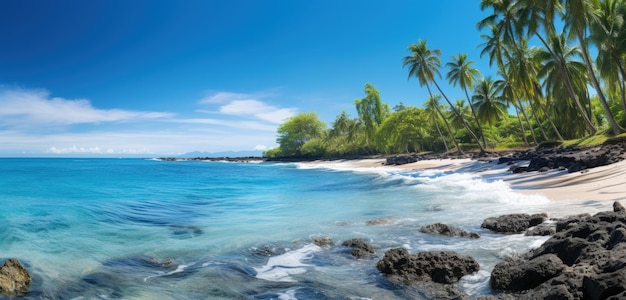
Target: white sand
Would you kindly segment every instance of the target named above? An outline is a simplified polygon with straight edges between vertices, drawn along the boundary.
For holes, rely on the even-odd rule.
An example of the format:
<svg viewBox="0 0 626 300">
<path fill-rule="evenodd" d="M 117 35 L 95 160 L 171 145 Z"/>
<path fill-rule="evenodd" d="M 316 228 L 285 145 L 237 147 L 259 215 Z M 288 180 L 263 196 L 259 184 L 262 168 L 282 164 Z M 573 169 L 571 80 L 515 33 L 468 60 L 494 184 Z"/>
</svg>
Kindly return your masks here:
<svg viewBox="0 0 626 300">
<path fill-rule="evenodd" d="M 342 169 L 359 169 L 368 168 L 384 170 L 415 170 L 426 169 L 447 170 L 461 172 L 477 173 L 482 176 L 499 178 L 511 185 L 514 190 L 526 194 L 541 194 L 554 201 L 600 201 L 604 202 L 623 201 L 626 206 L 626 161 L 601 167 L 594 168 L 580 172 L 569 173 L 565 171 L 553 170 L 543 173 L 533 172 L 513 174 L 508 170 L 509 166 L 505 164 L 499 165 L 495 162 L 482 162 L 469 159 L 454 159 L 426 160 L 398 166 L 384 166 L 385 159 L 363 159 L 358 160 L 316 161 L 307 164 L 316 164 L 331 165 L 335 168 Z"/>
</svg>

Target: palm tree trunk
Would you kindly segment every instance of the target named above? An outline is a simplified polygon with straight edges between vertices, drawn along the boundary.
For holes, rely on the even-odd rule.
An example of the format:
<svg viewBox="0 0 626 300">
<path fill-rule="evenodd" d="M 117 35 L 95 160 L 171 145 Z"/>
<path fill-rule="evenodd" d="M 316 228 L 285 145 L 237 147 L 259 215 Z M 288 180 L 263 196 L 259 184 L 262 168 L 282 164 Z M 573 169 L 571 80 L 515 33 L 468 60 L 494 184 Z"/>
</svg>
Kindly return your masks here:
<svg viewBox="0 0 626 300">
<path fill-rule="evenodd" d="M 615 136 L 621 133 L 621 130 L 609 108 L 608 103 L 602 90 L 599 83 L 592 66 L 587 47 L 586 46 L 582 32 L 578 32 L 577 36 L 582 52 L 583 59 L 585 63 L 592 85 L 594 88 L 609 122 L 612 131 Z"/>
<path fill-rule="evenodd" d="M 622 62 L 620 59 L 617 63 L 619 72 L 622 76 L 622 80 L 620 80 L 621 94 L 622 98 L 622 102 L 624 110 L 625 112 L 626 110 L 626 86 L 624 82 L 625 79 L 626 81 L 626 72 L 623 67 Z"/>
<path fill-rule="evenodd" d="M 437 120 L 436 118 L 434 119 L 435 125 L 435 126 L 439 135 L 442 140 L 443 143 L 447 153 L 449 150 L 447 143 L 442 133 Z"/>
<path fill-rule="evenodd" d="M 528 102 L 531 108 L 531 112 L 534 118 L 537 123 L 538 128 L 539 128 L 544 140 L 548 140 L 548 138 L 544 129 L 543 128 L 542 124 L 537 115 L 537 113 L 534 107 L 533 102 L 529 99 L 528 98 Z"/>
<path fill-rule="evenodd" d="M 520 109 L 519 109 L 522 113 L 527 124 L 535 145 L 538 145 L 538 141 L 537 141 L 535 133 L 533 128 L 525 111 L 521 105 L 520 104 Z"/>
<path fill-rule="evenodd" d="M 449 124 L 445 117 L 439 108 L 438 105 L 434 105 L 437 112 L 442 118 L 444 120 L 444 124 L 446 125 L 447 130 L 450 135 L 457 150 L 460 154 L 464 154 L 464 153 L 458 144 L 457 140 L 453 134 Z M 426 84 L 427 89 L 430 97 L 433 99 L 433 96 L 430 88 L 428 84 Z M 448 149 L 447 145 L 446 144 L 446 149 Z M 445 141 L 444 139 L 444 143 L 445 145 Z"/>
<path fill-rule="evenodd" d="M 530 145 L 528 141 L 525 133 L 525 129 L 522 121 L 519 114 L 519 110 L 516 104 L 513 105 L 516 111 L 516 115 L 520 126 L 522 136 L 526 146 L 529 147 Z"/>
<path fill-rule="evenodd" d="M 485 149 L 476 135 L 467 124 L 467 123 L 464 118 L 460 113 L 449 100 L 445 94 L 439 86 L 435 80 L 433 80 L 433 82 L 444 98 L 450 106 L 452 110 L 461 120 L 464 127 L 472 136 L 477 143 L 482 153 L 487 151 Z"/>
<path fill-rule="evenodd" d="M 479 130 L 479 133 L 481 136 L 483 144 L 484 149 L 485 148 L 487 147 L 484 134 L 480 123 L 474 109 L 473 104 L 469 96 L 466 88 L 464 88 L 464 91 L 470 107 L 473 117 L 475 120 Z"/>
<path fill-rule="evenodd" d="M 539 106 L 540 110 L 541 109 L 548 120 L 549 123 L 556 135 L 558 140 L 563 141 L 564 139 L 560 133 L 560 132 L 557 127 L 556 127 L 552 118 L 546 108 L 542 105 L 540 100 L 538 98 L 537 102 Z"/>
</svg>

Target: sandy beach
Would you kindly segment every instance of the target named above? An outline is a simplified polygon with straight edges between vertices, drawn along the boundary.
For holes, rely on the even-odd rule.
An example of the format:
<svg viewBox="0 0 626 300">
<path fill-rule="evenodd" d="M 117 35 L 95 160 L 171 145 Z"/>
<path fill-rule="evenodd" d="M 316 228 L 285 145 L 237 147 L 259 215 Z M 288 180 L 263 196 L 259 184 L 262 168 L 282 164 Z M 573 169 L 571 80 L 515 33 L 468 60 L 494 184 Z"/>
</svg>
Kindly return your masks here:
<svg viewBox="0 0 626 300">
<path fill-rule="evenodd" d="M 509 184 L 514 191 L 526 194 L 540 194 L 554 201 L 601 201 L 609 205 L 616 201 L 626 201 L 626 161 L 600 167 L 589 169 L 579 172 L 568 173 L 567 170 L 552 170 L 545 172 L 531 172 L 514 174 L 510 172 L 508 164 L 497 164 L 498 161 L 486 162 L 469 159 L 451 159 L 425 160 L 397 166 L 390 166 L 384 165 L 385 159 L 361 159 L 355 160 L 320 161 L 306 163 L 310 164 L 327 165 L 333 168 L 345 170 L 355 169 L 377 169 L 385 171 L 437 170 L 470 173 L 474 173 L 484 177 L 496 180 L 500 179 Z"/>
</svg>

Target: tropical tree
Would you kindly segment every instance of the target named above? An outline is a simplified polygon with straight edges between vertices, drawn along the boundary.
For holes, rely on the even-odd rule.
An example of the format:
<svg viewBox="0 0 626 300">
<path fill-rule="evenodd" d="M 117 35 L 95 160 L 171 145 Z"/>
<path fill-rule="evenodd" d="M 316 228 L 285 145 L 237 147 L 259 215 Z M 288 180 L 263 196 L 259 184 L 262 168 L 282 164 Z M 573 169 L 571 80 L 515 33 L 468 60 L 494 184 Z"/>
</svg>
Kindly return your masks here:
<svg viewBox="0 0 626 300">
<path fill-rule="evenodd" d="M 359 154 L 361 150 L 365 147 L 365 130 L 362 122 L 358 119 L 350 118 L 346 111 L 344 111 L 336 117 L 335 121 L 331 125 L 332 127 L 327 134 L 328 144 L 327 154 L 330 155 L 342 156 L 350 154 L 355 155 Z"/>
<path fill-rule="evenodd" d="M 609 85 L 609 90 L 614 90 L 619 89 L 621 95 L 623 110 L 626 111 L 626 85 L 624 81 L 626 80 L 626 26 L 625 22 L 626 14 L 626 3 L 622 0 L 611 0 L 597 1 L 592 1 L 594 9 L 593 10 L 594 21 L 590 25 L 590 38 L 598 48 L 598 54 L 596 60 L 596 64 L 601 75 Z"/>
<path fill-rule="evenodd" d="M 422 109 L 413 107 L 409 107 L 399 111 L 391 113 L 383 122 L 379 128 L 378 132 L 381 142 L 381 148 L 385 149 L 385 152 L 390 153 L 406 152 L 406 153 L 422 151 L 422 140 L 427 134 L 426 129 L 423 125 L 425 124 L 425 115 Z"/>
<path fill-rule="evenodd" d="M 537 144 L 536 138 L 525 113 L 518 98 L 518 94 L 512 84 L 512 81 L 506 69 L 505 62 L 510 61 L 509 47 L 505 41 L 514 42 L 513 30 L 509 23 L 501 21 L 496 23 L 498 16 L 497 12 L 506 8 L 511 11 L 511 1 L 501 1 L 494 0 L 490 1 L 481 1 L 481 8 L 485 9 L 490 2 L 499 8 L 494 8 L 494 14 L 480 21 L 477 25 L 480 29 L 486 27 L 490 30 L 490 34 L 482 34 L 481 36 L 485 41 L 482 45 L 481 57 L 487 53 L 489 56 L 489 65 L 491 66 L 495 63 L 500 73 L 503 77 L 502 90 L 503 98 L 515 108 L 516 113 L 521 134 L 526 145 L 529 146 L 525 131 L 524 125 L 520 116 L 520 111 L 529 127 L 535 144 Z M 514 12 L 509 12 L 504 15 L 512 18 Z"/>
<path fill-rule="evenodd" d="M 555 43 L 555 37 L 561 36 L 556 31 L 554 27 L 554 18 L 556 13 L 560 8 L 560 1 L 556 0 L 519 0 L 516 5 L 519 5 L 518 16 L 519 21 L 516 25 L 526 30 L 528 36 L 533 35 L 539 39 L 546 49 L 553 57 L 565 88 L 570 98 L 578 109 L 587 128 L 592 134 L 596 132 L 596 128 L 591 121 L 588 113 L 584 107 L 571 81 L 571 75 L 569 74 L 566 66 L 567 62 L 567 58 L 563 56 L 565 53 L 563 49 L 567 47 L 567 43 Z M 540 29 L 545 30 L 545 39 L 540 33 Z"/>
<path fill-rule="evenodd" d="M 502 85 L 502 81 L 494 81 L 491 77 L 487 77 L 481 79 L 474 88 L 474 93 L 472 97 L 477 111 L 477 115 L 480 120 L 492 126 L 498 121 L 504 118 L 507 113 L 507 103 L 501 93 Z"/>
<path fill-rule="evenodd" d="M 439 100 L 441 96 L 434 94 L 435 95 L 429 96 L 428 100 L 424 103 L 425 109 L 426 119 L 430 121 L 434 125 L 439 136 L 445 148 L 446 152 L 450 151 L 449 150 L 446 140 L 444 136 L 441 131 L 440 122 L 445 123 L 448 133 L 451 137 L 456 147 L 460 152 L 460 149 L 448 123 L 441 110 L 441 105 L 439 104 Z"/>
<path fill-rule="evenodd" d="M 443 92 L 435 79 L 435 75 L 440 78 L 439 68 L 441 64 L 440 56 L 442 52 L 438 49 L 432 50 L 428 48 L 425 41 L 420 39 L 417 44 L 412 44 L 408 47 L 411 54 L 403 58 L 403 67 L 409 67 L 409 78 L 413 76 L 417 77 L 421 87 L 425 85 L 432 98 L 432 93 L 430 89 L 429 83 L 433 83 L 446 101 L 454 113 L 462 119 L 464 128 L 470 133 L 483 153 L 485 149 L 467 123 Z M 459 147 L 458 151 L 462 151 Z"/>
<path fill-rule="evenodd" d="M 535 54 L 536 58 L 543 66 L 537 75 L 541 78 L 544 78 L 544 86 L 550 98 L 555 101 L 563 101 L 560 99 L 568 99 L 567 95 L 569 94 L 568 88 L 563 83 L 560 69 L 564 69 L 567 72 L 571 88 L 577 96 L 578 102 L 574 102 L 573 105 L 566 105 L 554 103 L 562 109 L 570 107 L 578 112 L 578 116 L 568 119 L 567 123 L 570 133 L 575 132 L 576 135 L 583 134 L 583 128 L 589 128 L 586 126 L 585 115 L 588 119 L 591 114 L 587 86 L 587 71 L 584 63 L 575 59 L 581 56 L 578 46 L 571 46 L 567 44 L 565 34 L 559 35 L 551 35 L 549 41 L 552 50 L 551 54 L 547 49 L 538 49 Z M 562 117 L 576 115 L 572 112 L 565 112 L 562 110 L 556 117 Z M 572 130 L 574 126 L 581 126 L 581 130 Z M 555 59 L 555 55 L 552 53 L 556 53 L 559 59 Z M 583 118 L 581 118 L 581 108 Z"/>
<path fill-rule="evenodd" d="M 375 136 L 377 128 L 383 121 L 389 110 L 387 106 L 382 103 L 379 92 L 371 83 L 366 83 L 364 90 L 366 94 L 364 98 L 355 100 L 356 109 L 360 120 L 364 123 L 367 138 L 366 143 L 368 147 L 371 142 L 375 140 Z"/>
<path fill-rule="evenodd" d="M 465 53 L 459 53 L 459 55 L 451 57 L 452 61 L 446 64 L 449 70 L 446 76 L 449 81 L 456 87 L 457 84 L 463 89 L 473 117 L 482 139 L 483 147 L 486 147 L 485 138 L 479 121 L 474 110 L 472 100 L 471 100 L 467 90 L 472 88 L 474 83 L 480 75 L 480 73 L 477 68 L 472 67 L 474 61 L 468 59 L 468 55 Z"/>
<path fill-rule="evenodd" d="M 593 2 L 598 3 L 598 1 L 582 0 L 564 0 L 565 8 L 564 20 L 569 31 L 569 37 L 575 37 L 578 41 L 582 56 L 590 81 L 598 96 L 598 99 L 609 123 L 612 132 L 616 135 L 622 132 L 622 130 L 617 123 L 611 111 L 604 93 L 602 89 L 589 54 L 589 46 L 587 40 L 587 34 L 590 24 L 596 20 L 596 16 L 593 12 L 594 8 Z M 600 26 L 595 29 L 604 31 L 604 27 Z M 599 35 L 604 36 L 604 32 Z"/>
<path fill-rule="evenodd" d="M 279 144 L 280 154 L 283 156 L 300 156 L 304 153 L 301 152 L 303 145 L 313 139 L 321 137 L 326 126 L 324 122 L 320 121 L 318 115 L 313 112 L 304 112 L 292 117 L 291 117 L 278 127 L 277 131 L 278 135 L 277 142 Z"/>
</svg>

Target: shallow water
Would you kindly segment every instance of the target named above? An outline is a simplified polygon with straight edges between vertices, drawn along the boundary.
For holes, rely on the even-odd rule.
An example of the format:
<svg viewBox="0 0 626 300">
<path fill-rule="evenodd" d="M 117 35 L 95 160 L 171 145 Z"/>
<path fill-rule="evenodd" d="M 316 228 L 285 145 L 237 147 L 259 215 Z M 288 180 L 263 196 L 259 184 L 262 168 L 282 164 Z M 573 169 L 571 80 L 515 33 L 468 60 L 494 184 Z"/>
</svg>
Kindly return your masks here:
<svg viewBox="0 0 626 300">
<path fill-rule="evenodd" d="M 547 238 L 492 234 L 481 229 L 480 224 L 485 217 L 516 212 L 534 213 L 548 211 L 560 216 L 581 212 L 592 212 L 606 208 L 603 203 L 554 203 L 541 196 L 526 196 L 515 192 L 504 182 L 463 173 L 439 172 L 387 172 L 367 170 L 337 171 L 332 165 L 254 164 L 189 161 L 172 162 L 132 159 L 0 159 L 0 195 L 3 206 L 0 212 L 0 258 L 17 257 L 35 277 L 27 298 L 88 299 L 242 299 L 381 299 L 428 298 L 428 293 L 416 287 L 391 285 L 375 268 L 376 261 L 390 248 L 405 247 L 412 252 L 428 250 L 453 250 L 473 257 L 481 264 L 481 271 L 462 279 L 457 287 L 470 295 L 489 294 L 488 277 L 494 265 L 504 257 L 524 252 L 541 244 Z M 339 246 L 320 247 L 312 244 L 313 237 L 331 237 L 337 245 L 350 238 L 364 238 L 377 246 L 377 253 L 369 259 L 353 259 L 346 248 Z M 480 239 L 446 238 L 419 233 L 420 226 L 441 221 L 482 235 Z M 382 219 L 384 224 L 370 226 L 367 221 Z"/>
</svg>

